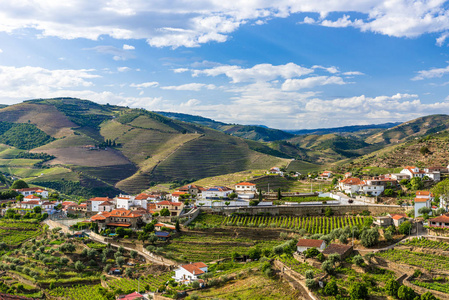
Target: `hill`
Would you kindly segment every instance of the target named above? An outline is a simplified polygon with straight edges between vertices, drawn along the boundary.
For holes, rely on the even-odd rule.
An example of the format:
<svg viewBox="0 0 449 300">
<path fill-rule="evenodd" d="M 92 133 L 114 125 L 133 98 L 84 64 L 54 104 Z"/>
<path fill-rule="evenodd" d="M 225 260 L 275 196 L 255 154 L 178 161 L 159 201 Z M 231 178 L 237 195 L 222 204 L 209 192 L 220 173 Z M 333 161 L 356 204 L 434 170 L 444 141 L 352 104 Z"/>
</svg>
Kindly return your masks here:
<svg viewBox="0 0 449 300">
<path fill-rule="evenodd" d="M 402 123 L 398 122 L 396 123 L 373 124 L 371 125 L 359 125 L 347 126 L 331 128 L 307 129 L 297 130 L 284 130 L 284 131 L 297 135 L 313 134 L 320 135 L 336 133 L 340 134 L 345 133 L 352 133 L 361 131 L 365 130 L 378 129 L 385 129 L 393 127 Z"/>
<path fill-rule="evenodd" d="M 284 131 L 276 129 L 269 128 L 265 126 L 251 125 L 247 125 L 229 124 L 215 121 L 211 119 L 202 117 L 179 113 L 167 112 L 157 112 L 157 113 L 173 119 L 197 124 L 209 127 L 223 132 L 231 135 L 240 137 L 256 141 L 261 141 L 265 142 L 288 139 L 295 135 Z"/>
<path fill-rule="evenodd" d="M 225 134 L 219 131 L 195 124 L 171 119 L 149 111 L 109 105 L 101 105 L 90 101 L 71 98 L 30 100 L 0 109 L 0 120 L 4 121 L 5 133 L 0 132 L 0 142 L 10 145 L 2 150 L 4 160 L 0 168 L 1 172 L 24 178 L 28 182 L 84 196 L 105 194 L 112 195 L 120 191 L 136 193 L 157 183 L 176 181 L 191 181 L 211 176 L 254 169 L 264 169 L 277 165 L 285 165 L 288 155 L 257 142 Z M 40 132 L 43 138 L 38 144 L 25 141 L 24 146 L 14 145 L 8 140 L 1 139 L 4 134 L 11 130 L 8 126 L 25 128 L 35 135 Z M 33 158 L 24 161 L 17 158 L 23 152 L 17 148 L 27 149 L 33 154 L 44 153 L 53 159 L 48 160 Z"/>
</svg>

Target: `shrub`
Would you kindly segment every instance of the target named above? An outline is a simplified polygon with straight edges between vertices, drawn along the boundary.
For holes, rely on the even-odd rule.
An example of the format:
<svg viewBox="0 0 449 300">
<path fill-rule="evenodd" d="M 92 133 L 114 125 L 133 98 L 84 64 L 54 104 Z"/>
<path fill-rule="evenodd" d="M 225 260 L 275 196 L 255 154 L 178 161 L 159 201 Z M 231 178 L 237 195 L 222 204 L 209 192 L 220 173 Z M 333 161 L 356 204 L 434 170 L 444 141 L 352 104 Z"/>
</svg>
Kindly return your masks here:
<svg viewBox="0 0 449 300">
<path fill-rule="evenodd" d="M 317 285 L 315 280 L 313 279 L 306 279 L 305 284 L 306 282 L 306 287 L 310 289 L 314 289 Z"/>
<path fill-rule="evenodd" d="M 364 262 L 364 260 L 361 255 L 357 255 L 352 258 L 354 259 L 352 259 L 354 264 L 360 267 L 363 266 Z"/>
<path fill-rule="evenodd" d="M 327 283 L 324 289 L 325 294 L 331 296 L 336 296 L 338 293 L 338 288 L 337 283 L 333 280 L 331 280 L 331 281 Z"/>
<path fill-rule="evenodd" d="M 400 285 L 397 281 L 393 279 L 389 279 L 386 283 L 385 286 L 385 290 L 387 294 L 388 295 L 396 298 L 398 296 L 398 292 Z"/>
<path fill-rule="evenodd" d="M 398 298 L 404 300 L 412 300 L 415 298 L 416 294 L 412 288 L 405 286 L 401 286 L 398 290 Z"/>
<path fill-rule="evenodd" d="M 379 233 L 377 229 L 375 228 L 371 228 L 373 229 L 366 229 L 362 232 L 361 237 L 361 242 L 364 247 L 371 247 L 378 243 L 379 235 Z"/>
<path fill-rule="evenodd" d="M 310 248 L 305 251 L 304 252 L 304 253 L 307 258 L 311 258 L 315 257 L 320 253 L 318 249 L 314 247 L 312 248 Z"/>
<path fill-rule="evenodd" d="M 368 290 L 366 284 L 358 282 L 356 282 L 350 287 L 349 292 L 349 294 L 352 300 L 361 299 L 367 299 L 368 297 Z"/>
</svg>

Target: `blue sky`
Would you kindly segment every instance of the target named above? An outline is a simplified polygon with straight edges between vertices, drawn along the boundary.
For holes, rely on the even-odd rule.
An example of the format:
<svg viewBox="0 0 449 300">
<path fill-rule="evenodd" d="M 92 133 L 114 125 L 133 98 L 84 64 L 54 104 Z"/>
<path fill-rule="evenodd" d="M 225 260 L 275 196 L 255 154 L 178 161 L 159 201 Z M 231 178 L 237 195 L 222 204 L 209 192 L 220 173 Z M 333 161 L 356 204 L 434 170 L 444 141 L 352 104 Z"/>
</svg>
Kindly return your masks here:
<svg viewBox="0 0 449 300">
<path fill-rule="evenodd" d="M 0 2 L 0 103 L 13 104 L 27 99 L 53 97 L 77 97 L 98 102 L 145 108 L 156 111 L 172 111 L 198 115 L 229 123 L 260 124 L 282 129 L 298 129 L 404 121 L 431 114 L 449 112 L 449 7 L 447 2 L 438 0 L 420 1 L 391 0 L 385 1 L 334 1 L 330 0 L 272 1 L 218 1 L 210 0 L 157 2 L 141 0 L 86 1 L 31 1 Z"/>
</svg>

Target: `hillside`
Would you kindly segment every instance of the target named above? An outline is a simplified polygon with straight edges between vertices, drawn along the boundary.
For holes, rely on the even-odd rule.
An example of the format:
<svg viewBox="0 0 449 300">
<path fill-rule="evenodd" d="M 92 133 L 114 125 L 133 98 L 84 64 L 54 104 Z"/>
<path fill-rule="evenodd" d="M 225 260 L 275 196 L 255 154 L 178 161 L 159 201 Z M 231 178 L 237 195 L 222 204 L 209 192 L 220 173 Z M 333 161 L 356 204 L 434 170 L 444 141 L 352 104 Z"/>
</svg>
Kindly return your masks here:
<svg viewBox="0 0 449 300">
<path fill-rule="evenodd" d="M 221 131 L 228 134 L 256 141 L 260 141 L 267 142 L 288 139 L 295 135 L 281 130 L 269 128 L 268 127 L 253 125 L 248 125 L 228 124 L 221 122 L 215 121 L 211 119 L 202 117 L 179 113 L 167 112 L 157 112 L 157 113 L 173 119 L 197 124 Z"/>
<path fill-rule="evenodd" d="M 329 128 L 309 129 L 295 130 L 284 130 L 287 132 L 297 135 L 313 134 L 317 135 L 332 134 L 339 133 L 337 134 L 352 133 L 363 131 L 377 129 L 386 129 L 402 124 L 399 122 L 397 123 L 386 123 L 382 124 L 362 125 L 345 126 L 341 127 Z"/>
<path fill-rule="evenodd" d="M 254 169 L 266 169 L 275 165 L 285 165 L 288 155 L 257 142 L 225 134 L 219 131 L 195 124 L 174 120 L 145 110 L 98 104 L 90 101 L 69 98 L 31 100 L 0 109 L 0 118 L 6 130 L 0 131 L 0 142 L 9 145 L 0 147 L 0 172 L 20 177 L 31 183 L 85 196 L 105 194 L 112 195 L 120 191 L 136 193 L 156 183 L 176 181 L 191 181 L 211 176 Z M 26 142 L 25 145 L 17 145 L 1 137 L 17 126 L 33 133 L 41 133 L 42 139 L 37 143 Z M 20 148 L 30 150 L 29 159 L 19 159 L 23 152 Z M 39 159 L 37 153 L 44 153 L 52 159 Z"/>
</svg>

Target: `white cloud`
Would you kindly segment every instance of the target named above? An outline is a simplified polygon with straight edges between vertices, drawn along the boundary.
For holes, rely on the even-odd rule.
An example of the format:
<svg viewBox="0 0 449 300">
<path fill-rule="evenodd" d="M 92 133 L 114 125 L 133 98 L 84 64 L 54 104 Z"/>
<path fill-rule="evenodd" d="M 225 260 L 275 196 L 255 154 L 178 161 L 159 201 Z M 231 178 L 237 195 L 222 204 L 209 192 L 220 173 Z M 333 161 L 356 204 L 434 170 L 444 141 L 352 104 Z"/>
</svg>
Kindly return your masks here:
<svg viewBox="0 0 449 300">
<path fill-rule="evenodd" d="M 230 65 L 220 66 L 213 68 L 201 70 L 191 70 L 194 77 L 201 75 L 213 76 L 224 75 L 232 79 L 233 84 L 234 83 L 256 81 L 262 81 L 273 80 L 279 77 L 286 79 L 295 77 L 299 77 L 308 74 L 313 73 L 313 69 L 310 69 L 302 67 L 293 63 L 286 63 L 288 64 L 275 66 L 270 64 L 260 64 L 256 65 L 251 68 L 244 68 L 234 65 Z"/>
<path fill-rule="evenodd" d="M 365 75 L 364 73 L 357 71 L 350 71 L 342 73 L 343 75 L 348 76 L 356 76 Z"/>
<path fill-rule="evenodd" d="M 330 73 L 333 74 L 335 74 L 339 72 L 338 68 L 334 66 L 329 67 L 325 67 L 316 65 L 311 68 L 316 69 L 321 69 L 325 70 Z"/>
<path fill-rule="evenodd" d="M 4 50 L 0 49 L 0 53 L 3 53 L 3 51 Z"/>
<path fill-rule="evenodd" d="M 69 95 L 64 93 L 67 89 L 79 93 L 78 89 L 83 89 L 95 86 L 93 80 L 101 77 L 94 73 L 97 71 L 93 69 L 60 69 L 52 70 L 39 67 L 34 67 L 30 66 L 22 67 L 0 66 L 0 98 L 10 101 L 17 99 L 38 98 L 64 96 Z"/>
<path fill-rule="evenodd" d="M 445 42 L 448 37 L 449 37 L 449 33 L 446 32 L 436 39 L 436 44 L 441 47 Z"/>
<path fill-rule="evenodd" d="M 134 46 L 125 44 L 123 46 L 123 50 L 133 50 L 136 48 Z"/>
<path fill-rule="evenodd" d="M 445 42 L 443 36 L 449 29 L 449 13 L 445 0 L 366 0 L 362 1 L 306 0 L 265 1 L 261 0 L 235 2 L 231 1 L 202 0 L 196 1 L 175 0 L 168 2 L 157 2 L 144 0 L 100 1 L 77 0 L 51 1 L 28 0 L 26 4 L 26 15 L 22 1 L 11 1 L 0 4 L 0 31 L 10 33 L 23 29 L 32 29 L 37 31 L 39 36 L 54 36 L 65 39 L 85 38 L 95 40 L 99 39 L 101 35 L 108 35 L 116 39 L 144 39 L 153 47 L 197 47 L 204 43 L 228 41 L 230 34 L 246 23 L 262 24 L 274 18 L 284 18 L 296 13 L 318 13 L 321 18 L 317 21 L 308 16 L 304 18 L 304 23 L 336 27 L 352 26 L 364 31 L 369 31 L 396 37 L 414 37 L 427 33 L 443 33 L 437 44 Z M 331 19 L 331 12 L 345 14 L 336 20 Z M 356 13 L 359 19 L 354 19 L 349 13 Z M 115 55 L 117 60 L 121 55 Z"/>
<path fill-rule="evenodd" d="M 159 83 L 154 81 L 152 82 L 146 82 L 138 84 L 133 83 L 129 85 L 131 86 L 129 87 L 140 88 L 138 89 L 143 88 L 156 87 L 160 84 Z"/>
<path fill-rule="evenodd" d="M 177 86 L 164 86 L 160 89 L 169 90 L 188 91 L 199 91 L 204 88 L 210 90 L 214 89 L 217 87 L 215 85 L 211 84 L 193 83 L 188 83 L 190 84 L 185 84 Z"/>
<path fill-rule="evenodd" d="M 99 53 L 112 55 L 114 60 L 117 61 L 126 60 L 131 59 L 136 57 L 130 53 L 130 52 L 123 49 L 117 48 L 113 46 L 108 46 L 102 45 L 104 46 L 98 46 L 91 48 L 86 48 L 83 50 L 93 50 Z"/>
<path fill-rule="evenodd" d="M 186 102 L 180 104 L 180 106 L 185 108 L 186 107 L 191 107 L 199 105 L 201 102 L 200 100 L 196 99 L 191 99 Z"/>
<path fill-rule="evenodd" d="M 126 72 L 131 70 L 131 68 L 124 66 L 126 67 L 118 67 L 117 70 L 119 72 Z"/>
<path fill-rule="evenodd" d="M 449 66 L 448 66 L 444 68 L 435 68 L 427 70 L 423 70 L 416 72 L 419 74 L 412 78 L 412 80 L 417 81 L 415 80 L 420 80 L 432 78 L 440 78 L 444 75 L 448 73 L 449 73 Z"/>
<path fill-rule="evenodd" d="M 181 73 L 189 71 L 189 69 L 187 68 L 178 68 L 173 70 L 175 74 L 176 73 Z"/>
<path fill-rule="evenodd" d="M 287 79 L 282 85 L 282 90 L 287 91 L 291 91 L 303 89 L 308 88 L 312 88 L 316 86 L 321 86 L 325 85 L 334 84 L 341 85 L 346 84 L 341 77 L 335 76 L 317 76 L 315 77 L 310 77 L 303 79 Z"/>
</svg>

